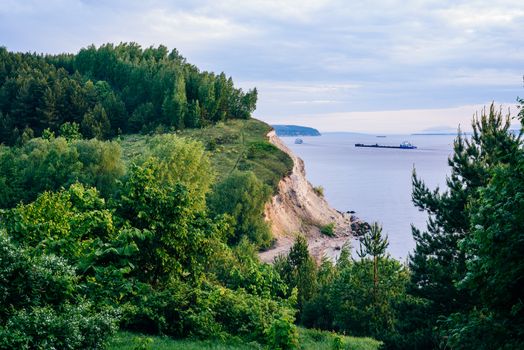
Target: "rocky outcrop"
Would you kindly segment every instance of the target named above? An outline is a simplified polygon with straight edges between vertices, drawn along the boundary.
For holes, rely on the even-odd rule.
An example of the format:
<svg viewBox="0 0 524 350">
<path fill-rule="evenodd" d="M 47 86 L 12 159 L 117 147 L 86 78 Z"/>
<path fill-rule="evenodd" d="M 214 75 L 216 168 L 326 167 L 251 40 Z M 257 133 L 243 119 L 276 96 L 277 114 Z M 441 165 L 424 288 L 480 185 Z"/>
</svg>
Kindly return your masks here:
<svg viewBox="0 0 524 350">
<path fill-rule="evenodd" d="M 291 157 L 294 164 L 291 174 L 280 181 L 278 188 L 278 192 L 266 206 L 265 211 L 265 218 L 270 224 L 273 234 L 277 240 L 275 246 L 270 250 L 260 253 L 261 260 L 268 262 L 273 261 L 274 257 L 287 252 L 293 243 L 296 234 L 303 234 L 308 240 L 311 254 L 318 259 L 325 255 L 333 258 L 337 256 L 341 246 L 351 237 L 351 219 L 349 215 L 333 209 L 322 196 L 318 194 L 307 180 L 303 161 L 292 152 L 278 137 L 272 130 L 268 135 L 269 141 Z M 334 224 L 334 237 L 329 237 L 320 233 L 320 228 L 331 223 Z"/>
</svg>

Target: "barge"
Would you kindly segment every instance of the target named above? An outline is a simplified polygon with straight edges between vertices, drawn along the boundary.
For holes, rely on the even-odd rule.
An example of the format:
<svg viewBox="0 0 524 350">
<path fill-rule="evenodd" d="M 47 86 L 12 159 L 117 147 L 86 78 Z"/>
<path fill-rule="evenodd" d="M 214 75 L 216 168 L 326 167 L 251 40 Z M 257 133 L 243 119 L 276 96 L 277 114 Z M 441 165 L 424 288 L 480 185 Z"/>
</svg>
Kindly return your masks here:
<svg viewBox="0 0 524 350">
<path fill-rule="evenodd" d="M 375 144 L 367 144 L 357 143 L 356 142 L 355 147 L 360 147 L 377 148 L 381 148 L 400 149 L 417 149 L 417 147 L 413 145 L 409 142 L 408 141 L 404 141 L 398 146 L 391 146 Z"/>
</svg>

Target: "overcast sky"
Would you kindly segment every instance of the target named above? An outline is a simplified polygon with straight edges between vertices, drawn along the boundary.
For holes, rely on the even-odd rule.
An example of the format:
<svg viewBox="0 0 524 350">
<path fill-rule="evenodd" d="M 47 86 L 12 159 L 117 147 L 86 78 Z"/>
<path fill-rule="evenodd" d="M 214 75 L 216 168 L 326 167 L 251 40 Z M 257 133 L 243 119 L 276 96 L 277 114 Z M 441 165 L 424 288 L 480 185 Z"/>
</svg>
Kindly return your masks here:
<svg viewBox="0 0 524 350">
<path fill-rule="evenodd" d="M 233 77 L 236 84 L 244 88 L 258 87 L 259 101 L 255 116 L 270 123 L 290 123 L 314 126 L 323 131 L 344 131 L 396 133 L 420 131 L 429 128 L 456 128 L 460 123 L 465 129 L 473 113 L 492 101 L 507 107 L 515 105 L 516 96 L 524 96 L 522 77 L 524 73 L 524 0 L 463 1 L 455 0 L 426 1 L 271 0 L 104 1 L 100 0 L 0 0 L 0 45 L 14 51 L 31 51 L 51 53 L 74 52 L 92 43 L 97 45 L 108 42 L 134 41 L 144 46 L 163 44 L 169 48 L 177 48 L 182 55 L 202 69 L 225 73 Z"/>
</svg>

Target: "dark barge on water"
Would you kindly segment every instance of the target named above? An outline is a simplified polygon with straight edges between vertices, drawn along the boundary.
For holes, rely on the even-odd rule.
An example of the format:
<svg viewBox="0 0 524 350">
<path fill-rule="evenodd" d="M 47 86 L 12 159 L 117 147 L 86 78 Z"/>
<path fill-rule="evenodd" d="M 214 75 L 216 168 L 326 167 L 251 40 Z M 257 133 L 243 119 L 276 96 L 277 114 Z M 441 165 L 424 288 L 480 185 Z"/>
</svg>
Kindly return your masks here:
<svg viewBox="0 0 524 350">
<path fill-rule="evenodd" d="M 416 149 L 417 147 L 412 145 L 409 141 L 405 141 L 398 146 L 390 146 L 375 144 L 367 144 L 357 143 L 356 142 L 355 147 L 360 147 L 377 148 L 381 148 L 400 149 Z"/>
</svg>

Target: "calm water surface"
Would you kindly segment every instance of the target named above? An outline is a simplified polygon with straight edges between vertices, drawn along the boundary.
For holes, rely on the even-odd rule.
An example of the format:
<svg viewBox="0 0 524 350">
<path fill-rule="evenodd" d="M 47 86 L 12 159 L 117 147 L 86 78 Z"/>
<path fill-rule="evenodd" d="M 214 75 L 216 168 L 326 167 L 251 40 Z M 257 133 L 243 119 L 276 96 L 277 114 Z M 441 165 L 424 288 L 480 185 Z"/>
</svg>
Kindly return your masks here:
<svg viewBox="0 0 524 350">
<path fill-rule="evenodd" d="M 412 186 L 411 179 L 413 167 L 431 189 L 438 185 L 442 188 L 445 184 L 445 178 L 449 171 L 447 160 L 452 150 L 454 136 L 448 135 L 429 136 L 425 135 L 389 135 L 384 138 L 379 138 L 374 135 L 368 135 L 345 133 L 326 133 L 318 137 L 301 137 L 303 144 L 294 144 L 296 137 L 282 137 L 283 142 L 304 160 L 308 179 L 314 186 L 320 185 L 324 187 L 325 196 L 331 205 L 341 211 L 355 211 L 358 217 L 369 222 L 377 221 L 383 225 L 384 232 L 388 234 L 390 243 L 389 252 L 393 257 L 404 260 L 415 245 L 411 233 L 411 223 L 420 228 L 425 228 L 426 214 L 413 206 L 411 199 Z M 414 150 L 361 148 L 354 147 L 355 143 L 390 145 L 398 145 L 403 141 L 409 141 L 419 148 Z"/>
</svg>

